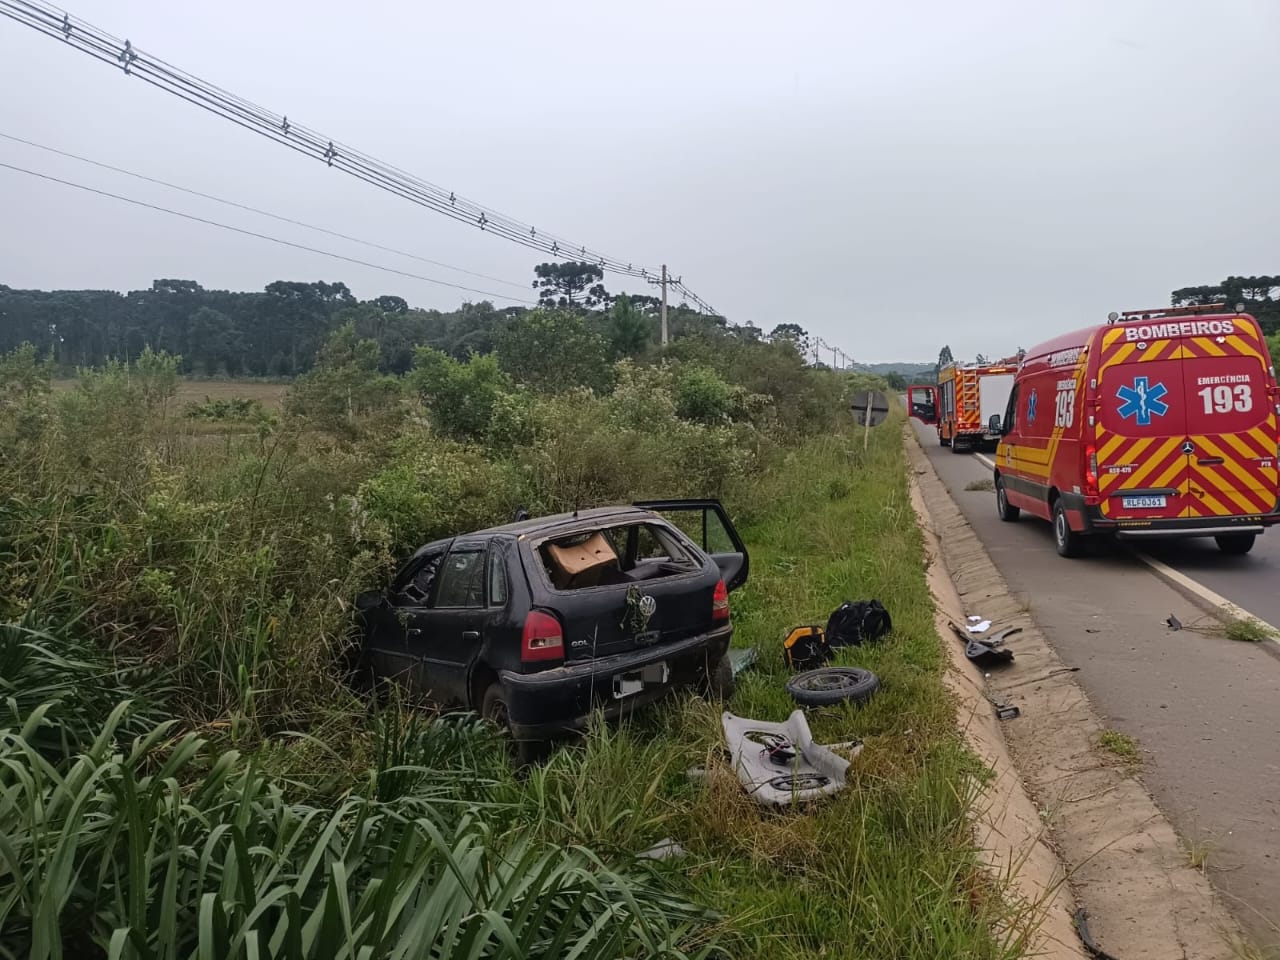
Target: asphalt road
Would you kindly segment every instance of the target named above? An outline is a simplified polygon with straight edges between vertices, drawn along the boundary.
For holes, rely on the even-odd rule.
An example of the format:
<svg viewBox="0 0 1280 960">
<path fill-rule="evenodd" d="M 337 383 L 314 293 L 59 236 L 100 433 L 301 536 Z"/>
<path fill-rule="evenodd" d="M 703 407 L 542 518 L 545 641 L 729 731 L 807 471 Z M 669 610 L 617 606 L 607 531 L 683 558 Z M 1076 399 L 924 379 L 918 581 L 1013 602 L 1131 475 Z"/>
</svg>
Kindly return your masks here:
<svg viewBox="0 0 1280 960">
<path fill-rule="evenodd" d="M 1205 870 L 1233 913 L 1259 945 L 1280 945 L 1280 644 L 1235 642 L 1213 630 L 1212 621 L 1135 557 L 1119 547 L 1071 561 L 1056 555 L 1049 523 L 1025 516 L 1014 524 L 998 520 L 992 491 L 965 489 L 991 477 L 991 468 L 974 454 L 956 454 L 938 445 L 935 430 L 912 421 L 930 460 L 1016 596 L 1024 602 L 1064 662 L 1080 671 L 1076 675 L 1108 726 L 1136 738 L 1142 757 L 1140 776 L 1193 855 L 1205 857 Z M 1232 559 L 1195 543 L 1161 548 L 1158 557 L 1259 617 L 1280 625 L 1280 529 L 1261 537 L 1250 556 Z M 1173 613 L 1189 628 L 1174 632 L 1164 622 Z"/>
</svg>

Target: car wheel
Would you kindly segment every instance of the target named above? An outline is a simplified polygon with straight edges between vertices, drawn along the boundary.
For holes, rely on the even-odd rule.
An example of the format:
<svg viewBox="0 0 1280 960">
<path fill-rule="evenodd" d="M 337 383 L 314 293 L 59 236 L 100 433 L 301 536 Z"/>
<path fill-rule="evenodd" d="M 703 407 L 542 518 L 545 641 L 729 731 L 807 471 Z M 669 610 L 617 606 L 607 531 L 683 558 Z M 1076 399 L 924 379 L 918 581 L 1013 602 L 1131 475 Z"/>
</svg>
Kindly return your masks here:
<svg viewBox="0 0 1280 960">
<path fill-rule="evenodd" d="M 1220 551 L 1228 555 L 1243 555 L 1249 553 L 1253 546 L 1256 539 L 1256 534 L 1229 534 L 1216 536 L 1215 541 Z"/>
<path fill-rule="evenodd" d="M 539 741 L 515 740 L 511 733 L 508 706 L 505 693 L 499 683 L 495 682 L 486 689 L 481 702 L 481 717 L 497 726 L 509 743 L 512 755 L 518 767 L 526 767 L 537 763 L 546 758 L 549 748 L 547 744 Z"/>
<path fill-rule="evenodd" d="M 822 706 L 848 702 L 859 704 L 868 700 L 879 689 L 880 683 L 878 677 L 870 671 L 854 667 L 826 667 L 800 673 L 786 681 L 786 689 L 795 702 L 803 706 Z"/>
<path fill-rule="evenodd" d="M 995 490 L 998 514 L 1001 521 L 1012 522 L 1019 520 L 1021 509 L 1009 504 L 1005 483 L 1003 477 L 997 477 L 995 481 Z"/>
<path fill-rule="evenodd" d="M 726 652 L 713 666 L 708 672 L 702 683 L 702 693 L 707 699 L 718 700 L 730 700 L 736 691 L 736 683 L 729 654 Z"/>
<path fill-rule="evenodd" d="M 1059 555 L 1069 558 L 1079 557 L 1084 553 L 1084 536 L 1071 530 L 1065 508 L 1060 499 L 1054 502 L 1053 513 L 1053 525 L 1056 548 Z"/>
</svg>

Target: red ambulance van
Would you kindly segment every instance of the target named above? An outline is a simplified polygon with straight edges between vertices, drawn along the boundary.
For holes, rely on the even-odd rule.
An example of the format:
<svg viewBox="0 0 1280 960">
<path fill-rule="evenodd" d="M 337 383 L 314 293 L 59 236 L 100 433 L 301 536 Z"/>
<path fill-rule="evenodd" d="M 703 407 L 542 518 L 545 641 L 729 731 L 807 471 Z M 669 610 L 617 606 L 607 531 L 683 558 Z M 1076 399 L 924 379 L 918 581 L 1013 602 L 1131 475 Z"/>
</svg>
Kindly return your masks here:
<svg viewBox="0 0 1280 960">
<path fill-rule="evenodd" d="M 1110 314 L 1107 324 L 1065 335 L 1026 352 L 999 430 L 994 479 L 998 512 L 1005 521 L 1017 520 L 1021 509 L 1052 522 L 1059 554 L 1079 556 L 1091 535 L 1109 534 L 1124 538 L 1212 537 L 1227 554 L 1246 554 L 1265 527 L 1278 522 L 1278 389 L 1268 349 L 1256 319 L 1215 305 Z"/>
</svg>

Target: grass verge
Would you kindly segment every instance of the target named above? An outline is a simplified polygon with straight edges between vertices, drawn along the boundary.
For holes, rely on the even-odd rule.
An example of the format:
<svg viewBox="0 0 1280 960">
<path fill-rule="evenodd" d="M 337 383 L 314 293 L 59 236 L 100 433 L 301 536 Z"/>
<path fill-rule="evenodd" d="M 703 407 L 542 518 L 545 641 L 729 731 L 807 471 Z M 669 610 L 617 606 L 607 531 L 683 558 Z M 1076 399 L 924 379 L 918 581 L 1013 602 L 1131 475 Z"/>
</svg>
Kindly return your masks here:
<svg viewBox="0 0 1280 960">
<path fill-rule="evenodd" d="M 612 784 L 612 790 L 587 789 L 554 809 L 541 802 L 539 826 L 595 848 L 623 837 L 634 851 L 669 835 L 689 852 L 666 868 L 690 886 L 690 895 L 720 912 L 727 950 L 734 958 L 987 958 L 1019 956 L 1025 945 L 1028 917 L 1010 906 L 1004 890 L 978 868 L 970 820 L 988 772 L 963 748 L 942 679 L 945 657 L 934 629 L 922 544 L 911 512 L 900 432 L 892 421 L 875 432 L 870 449 L 840 435 L 813 441 L 761 483 L 770 485 L 771 507 L 743 532 L 752 554 L 751 581 L 734 596 L 735 646 L 757 646 L 759 665 L 741 676 L 731 712 L 764 720 L 783 720 L 795 707 L 785 691 L 780 644 L 787 626 L 822 621 L 844 599 L 880 598 L 893 615 L 894 633 L 871 647 L 842 650 L 837 662 L 870 668 L 881 677 L 882 691 L 866 705 L 810 711 L 809 721 L 819 742 L 864 741 L 844 791 L 805 811 L 769 813 L 746 796 L 722 758 L 718 707 L 695 700 L 671 706 L 614 733 L 597 732 L 583 747 L 565 749 L 531 787 L 541 799 L 547 778 L 566 777 L 579 784 Z M 705 765 L 712 776 L 695 786 L 683 771 Z M 848 484 L 845 496 L 815 495 Z"/>
</svg>

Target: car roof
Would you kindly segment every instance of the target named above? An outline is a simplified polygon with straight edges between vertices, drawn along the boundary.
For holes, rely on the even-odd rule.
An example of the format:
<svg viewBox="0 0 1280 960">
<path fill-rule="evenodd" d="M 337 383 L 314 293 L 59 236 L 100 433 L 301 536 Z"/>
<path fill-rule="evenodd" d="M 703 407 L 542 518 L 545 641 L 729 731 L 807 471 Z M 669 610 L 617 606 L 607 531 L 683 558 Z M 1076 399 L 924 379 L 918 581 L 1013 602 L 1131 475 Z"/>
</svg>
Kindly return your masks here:
<svg viewBox="0 0 1280 960">
<path fill-rule="evenodd" d="M 567 532 L 609 522 L 630 519 L 662 520 L 659 516 L 648 510 L 630 505 L 615 505 L 531 518 L 507 524 L 461 533 L 456 536 L 444 538 L 425 544 L 416 550 L 411 559 L 415 559 L 425 552 L 445 546 L 457 539 L 487 538 L 498 537 L 514 539 L 529 535 L 552 532 L 561 527 L 568 528 Z"/>
</svg>

